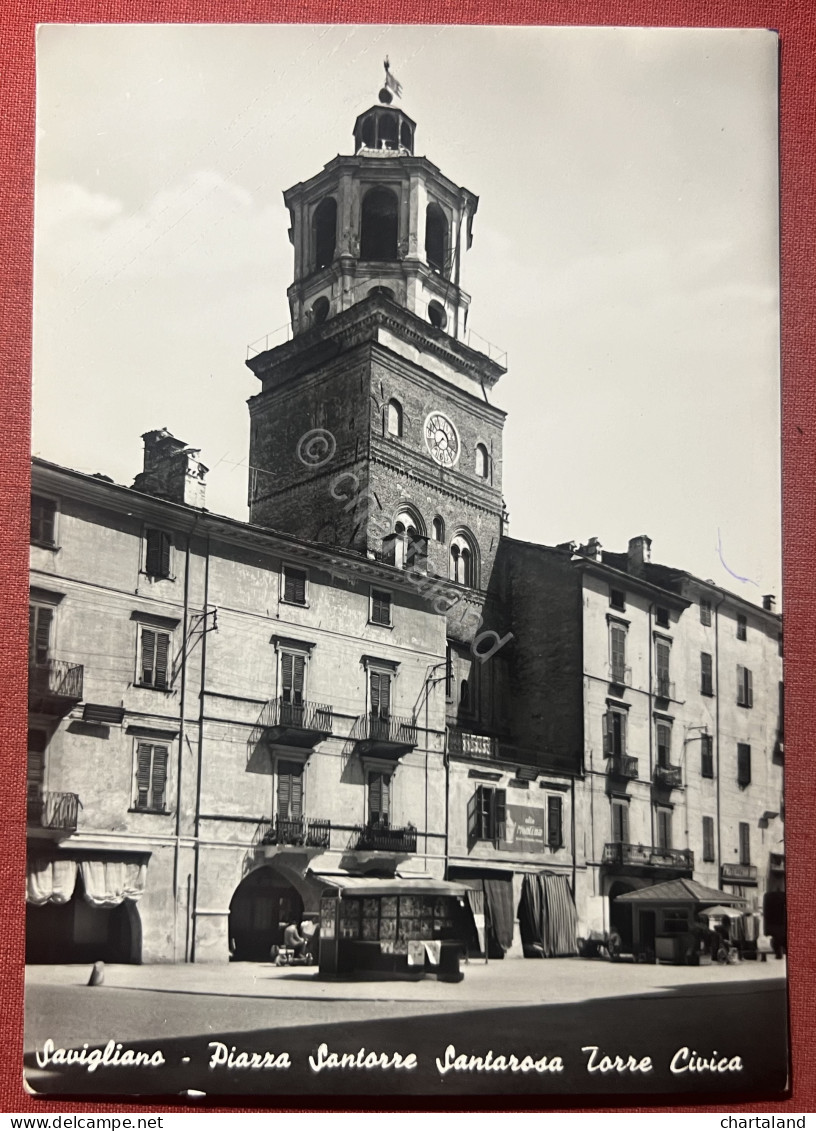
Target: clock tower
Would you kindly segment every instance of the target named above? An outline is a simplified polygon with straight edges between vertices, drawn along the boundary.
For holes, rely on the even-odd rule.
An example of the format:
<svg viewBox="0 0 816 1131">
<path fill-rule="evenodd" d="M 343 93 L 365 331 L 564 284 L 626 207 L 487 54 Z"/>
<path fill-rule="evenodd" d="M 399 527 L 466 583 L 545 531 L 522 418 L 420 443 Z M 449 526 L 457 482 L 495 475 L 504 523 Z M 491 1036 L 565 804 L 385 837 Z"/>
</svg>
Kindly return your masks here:
<svg viewBox="0 0 816 1131">
<path fill-rule="evenodd" d="M 354 125 L 352 154 L 333 158 L 320 172 L 283 193 L 292 223 L 288 234 L 294 249 L 294 276 L 288 294 L 291 316 L 291 339 L 255 355 L 247 363 L 262 385 L 250 402 L 250 521 L 311 540 L 332 544 L 440 578 L 475 595 L 486 590 L 502 528 L 502 431 L 505 414 L 491 403 L 490 392 L 505 369 L 500 360 L 473 346 L 468 327 L 469 296 L 461 284 L 462 260 L 471 242 L 478 197 L 448 179 L 432 161 L 415 153 L 416 123 L 390 101 L 390 91 L 382 90 L 379 103 L 360 115 Z"/>
</svg>

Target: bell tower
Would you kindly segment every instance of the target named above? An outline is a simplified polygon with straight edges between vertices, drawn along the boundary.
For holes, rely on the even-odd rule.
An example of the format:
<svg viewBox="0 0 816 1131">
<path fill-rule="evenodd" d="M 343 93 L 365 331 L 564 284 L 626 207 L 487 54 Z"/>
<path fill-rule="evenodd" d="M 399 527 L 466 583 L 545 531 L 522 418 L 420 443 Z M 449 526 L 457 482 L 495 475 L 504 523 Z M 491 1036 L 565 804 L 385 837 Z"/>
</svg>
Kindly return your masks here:
<svg viewBox="0 0 816 1131">
<path fill-rule="evenodd" d="M 351 155 L 336 157 L 314 176 L 284 191 L 294 255 L 293 281 L 288 289 L 292 338 L 247 360 L 262 388 L 250 401 L 250 521 L 430 573 L 469 590 L 485 590 L 502 529 L 501 477 L 503 412 L 490 403 L 489 393 L 504 371 L 503 359 L 472 347 L 468 321 L 470 297 L 461 285 L 462 261 L 471 242 L 478 197 L 445 176 L 428 158 L 416 154 L 417 123 L 392 103 L 391 92 L 399 87 L 386 66 L 386 83 L 378 103 L 356 117 Z"/>
</svg>

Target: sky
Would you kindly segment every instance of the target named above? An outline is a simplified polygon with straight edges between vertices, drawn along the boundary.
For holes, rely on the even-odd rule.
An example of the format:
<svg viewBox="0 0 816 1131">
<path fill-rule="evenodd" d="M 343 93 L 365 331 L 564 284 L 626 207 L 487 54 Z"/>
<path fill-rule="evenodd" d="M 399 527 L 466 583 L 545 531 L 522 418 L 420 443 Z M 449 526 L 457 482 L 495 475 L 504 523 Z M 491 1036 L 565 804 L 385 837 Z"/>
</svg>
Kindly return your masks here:
<svg viewBox="0 0 816 1131">
<path fill-rule="evenodd" d="M 598 536 L 605 549 L 621 551 L 635 534 L 651 536 L 653 560 L 683 568 L 755 601 L 781 590 L 780 541 L 777 46 L 775 35 L 764 31 L 659 29 L 226 25 L 49 25 L 39 28 L 37 174 L 35 235 L 34 452 L 48 460 L 130 484 L 142 465 L 141 433 L 163 426 L 202 452 L 210 511 L 247 519 L 248 400 L 261 386 L 244 364 L 248 345 L 289 322 L 286 292 L 294 267 L 282 190 L 313 175 L 338 153 L 350 153 L 355 116 L 377 101 L 386 53 L 404 90 L 400 105 L 417 123 L 416 151 L 481 198 L 461 281 L 472 297 L 470 328 L 508 353 L 508 369 L 490 398 L 507 412 L 502 480 L 514 538 L 550 544 Z"/>
</svg>

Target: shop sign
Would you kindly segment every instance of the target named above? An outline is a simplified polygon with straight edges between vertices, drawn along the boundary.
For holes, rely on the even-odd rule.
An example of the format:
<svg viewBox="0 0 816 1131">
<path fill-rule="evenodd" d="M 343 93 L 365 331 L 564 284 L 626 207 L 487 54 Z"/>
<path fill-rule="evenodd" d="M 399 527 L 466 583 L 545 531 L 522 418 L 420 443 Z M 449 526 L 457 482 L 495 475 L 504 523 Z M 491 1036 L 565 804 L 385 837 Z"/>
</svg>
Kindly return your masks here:
<svg viewBox="0 0 816 1131">
<path fill-rule="evenodd" d="M 500 847 L 522 853 L 542 853 L 546 847 L 545 834 L 545 809 L 508 804 L 506 810 L 506 840 L 500 843 Z"/>
</svg>

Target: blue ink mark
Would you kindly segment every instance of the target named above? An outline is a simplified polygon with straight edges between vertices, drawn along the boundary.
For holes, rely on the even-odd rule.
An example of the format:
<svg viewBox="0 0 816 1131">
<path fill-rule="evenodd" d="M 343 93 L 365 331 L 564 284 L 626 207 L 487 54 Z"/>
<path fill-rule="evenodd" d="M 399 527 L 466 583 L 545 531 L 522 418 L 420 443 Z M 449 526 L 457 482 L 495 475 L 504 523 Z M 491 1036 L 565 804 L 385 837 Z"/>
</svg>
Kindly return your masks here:
<svg viewBox="0 0 816 1131">
<path fill-rule="evenodd" d="M 718 527 L 718 546 L 717 551 L 723 568 L 733 577 L 738 581 L 751 584 L 759 588 L 759 583 L 749 578 L 741 576 L 737 574 L 725 563 L 722 552 L 722 542 L 720 529 Z"/>
</svg>

